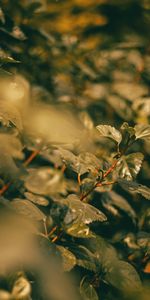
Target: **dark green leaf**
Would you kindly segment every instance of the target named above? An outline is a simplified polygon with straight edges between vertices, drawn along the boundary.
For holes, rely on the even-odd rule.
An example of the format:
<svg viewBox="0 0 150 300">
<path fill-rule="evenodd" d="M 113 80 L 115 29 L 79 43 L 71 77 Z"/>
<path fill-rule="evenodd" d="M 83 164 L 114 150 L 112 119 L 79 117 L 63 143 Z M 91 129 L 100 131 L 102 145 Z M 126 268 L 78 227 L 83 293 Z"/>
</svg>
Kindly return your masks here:
<svg viewBox="0 0 150 300">
<path fill-rule="evenodd" d="M 75 245 L 71 245 L 71 250 L 74 254 L 76 257 L 76 262 L 79 266 L 91 271 L 95 272 L 97 271 L 96 260 L 94 255 L 89 249 L 82 245 L 78 245 L 73 244 Z"/>
<path fill-rule="evenodd" d="M 64 202 L 69 208 L 71 212 L 74 217 L 72 218 L 74 219 L 78 222 L 80 222 L 84 224 L 89 224 L 95 221 L 103 222 L 107 220 L 107 217 L 99 210 L 93 206 L 87 203 L 85 203 L 79 200 L 79 199 L 76 195 L 72 194 L 67 197 Z"/>
<path fill-rule="evenodd" d="M 92 285 L 87 279 L 85 276 L 81 281 L 80 286 L 80 293 L 82 297 L 83 300 L 97 300 L 99 299 L 97 293 L 95 289 Z"/>
<path fill-rule="evenodd" d="M 116 215 L 120 212 L 117 211 L 120 211 L 126 214 L 134 220 L 136 219 L 136 215 L 134 211 L 130 205 L 125 198 L 124 198 L 120 195 L 113 191 L 106 193 L 103 194 L 102 199 L 102 203 L 104 207 L 114 215 Z"/>
<path fill-rule="evenodd" d="M 121 184 L 122 187 L 131 192 L 139 193 L 140 194 L 145 198 L 149 200 L 150 200 L 150 188 L 149 188 L 146 186 L 139 184 L 135 182 L 124 180 L 120 180 L 122 179 L 118 180 L 119 184 Z"/>
<path fill-rule="evenodd" d="M 66 248 L 62 246 L 58 245 L 60 246 L 57 246 L 57 247 L 61 254 L 62 258 L 63 270 L 66 271 L 70 271 L 76 264 L 76 258 L 74 254 Z"/>
<path fill-rule="evenodd" d="M 128 293 L 135 292 L 141 289 L 141 282 L 138 274 L 132 265 L 124 261 L 118 260 L 114 261 L 112 261 L 112 264 L 108 266 L 105 270 L 104 280 L 119 290 L 124 291 L 126 294 L 127 295 Z"/>
</svg>

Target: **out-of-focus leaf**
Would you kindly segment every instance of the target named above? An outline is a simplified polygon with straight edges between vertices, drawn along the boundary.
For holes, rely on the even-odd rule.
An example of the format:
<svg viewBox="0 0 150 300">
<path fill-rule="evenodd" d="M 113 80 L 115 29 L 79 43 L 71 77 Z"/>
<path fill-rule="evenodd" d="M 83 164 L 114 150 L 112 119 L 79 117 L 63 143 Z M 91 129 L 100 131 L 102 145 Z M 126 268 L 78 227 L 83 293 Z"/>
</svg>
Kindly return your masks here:
<svg viewBox="0 0 150 300">
<path fill-rule="evenodd" d="M 0 49 L 0 64 L 13 63 L 18 63 L 20 62 L 16 60 L 10 56 L 5 52 Z"/>
<path fill-rule="evenodd" d="M 83 300 L 98 300 L 99 298 L 95 289 L 92 285 L 87 279 L 88 278 L 84 277 L 83 278 L 80 283 L 80 293 Z"/>
<path fill-rule="evenodd" d="M 22 273 L 20 274 L 19 272 L 18 277 L 15 281 L 12 289 L 12 299 L 22 300 L 23 299 L 27 300 L 31 300 L 31 286 L 29 282 L 25 276 L 24 277 Z"/>
<path fill-rule="evenodd" d="M 136 152 L 138 153 L 132 153 L 126 156 L 123 156 L 119 162 L 118 164 L 119 172 L 119 176 L 124 179 L 129 180 L 135 179 L 137 174 L 139 173 L 142 163 L 144 157 L 142 153 Z"/>
<path fill-rule="evenodd" d="M 13 126 L 17 128 L 19 132 L 22 131 L 23 128 L 22 121 L 20 113 L 14 106 L 15 105 L 11 105 L 5 102 L 0 102 L 0 121 L 4 127 L 5 126 L 7 127 L 11 127 Z"/>
<path fill-rule="evenodd" d="M 37 207 L 32 203 L 29 200 L 25 199 L 21 199 L 17 198 L 13 200 L 11 204 L 14 209 L 19 213 L 23 214 L 25 216 L 37 221 L 45 220 L 46 218 L 45 214 Z"/>
<path fill-rule="evenodd" d="M 4 13 L 1 7 L 0 9 L 0 21 L 4 24 L 5 22 L 5 18 Z"/>
<path fill-rule="evenodd" d="M 150 125 L 147 125 L 143 124 L 145 125 L 138 124 L 140 125 L 136 125 L 135 128 L 134 126 L 136 139 L 143 139 L 150 140 Z"/>
<path fill-rule="evenodd" d="M 1 144 L 0 151 L 0 174 L 4 177 L 11 179 L 14 179 L 23 173 L 22 172 L 17 166 L 15 160 L 22 160 L 24 157 L 22 150 L 22 146 L 19 140 L 14 136 L 10 134 L 6 134 L 2 133 L 0 135 L 0 146 Z"/>
<path fill-rule="evenodd" d="M 144 250 L 144 252 L 148 255 L 150 255 L 150 234 L 146 232 L 139 232 L 137 235 L 137 243 L 140 248 Z"/>
<path fill-rule="evenodd" d="M 37 195 L 34 194 L 29 192 L 25 192 L 25 194 L 24 194 L 27 199 L 36 204 L 43 206 L 47 206 L 49 205 L 49 201 L 44 197 Z"/>
<path fill-rule="evenodd" d="M 123 99 L 119 97 L 116 95 L 109 95 L 107 99 L 108 102 L 119 116 L 123 119 L 127 120 L 128 121 L 132 119 L 132 111 L 130 106 L 126 99 Z"/>
<path fill-rule="evenodd" d="M 12 298 L 10 293 L 6 291 L 2 290 L 0 290 L 0 299 L 3 300 L 11 300 Z"/>
<path fill-rule="evenodd" d="M 27 190 L 33 193 L 41 195 L 51 195 L 61 193 L 65 193 L 66 191 L 66 186 L 64 181 L 63 180 L 63 176 L 61 171 L 52 169 L 53 168 L 47 167 L 43 167 L 36 169 L 32 169 L 29 174 L 27 178 L 25 184 L 25 188 L 26 186 Z"/>
<path fill-rule="evenodd" d="M 131 192 L 139 193 L 140 194 L 145 198 L 149 200 L 150 200 L 150 188 L 148 188 L 148 187 L 137 183 L 132 181 L 123 180 L 119 179 L 118 181 L 121 186 L 127 190 Z"/>
<path fill-rule="evenodd" d="M 62 246 L 58 245 L 60 246 L 57 246 L 57 247 L 61 254 L 62 258 L 62 262 L 64 271 L 70 271 L 76 264 L 76 258 L 74 254 L 66 248 Z"/>
<path fill-rule="evenodd" d="M 97 128 L 100 134 L 100 136 L 106 137 L 111 139 L 115 141 L 118 145 L 121 141 L 122 139 L 121 133 L 118 130 L 111 126 L 107 125 L 98 125 Z"/>
<path fill-rule="evenodd" d="M 100 270 L 104 270 L 105 272 L 105 268 L 110 267 L 113 261 L 114 263 L 117 259 L 118 261 L 118 256 L 116 251 L 114 247 L 110 244 L 103 238 L 99 236 L 95 236 L 94 239 L 91 239 L 90 242 L 89 248 L 92 253 L 94 254 L 96 261 L 97 266 Z"/>
<path fill-rule="evenodd" d="M 102 197 L 102 203 L 105 208 L 113 214 L 115 215 L 118 214 L 118 210 L 126 214 L 134 220 L 136 219 L 136 215 L 134 210 L 133 209 L 127 201 L 127 200 L 120 195 L 113 191 L 112 191 L 108 193 L 104 193 Z"/>
<path fill-rule="evenodd" d="M 136 84 L 135 82 L 134 84 L 130 83 L 120 82 L 116 82 L 113 86 L 113 91 L 118 94 L 124 98 L 129 99 L 127 100 L 133 101 L 137 98 L 138 98 L 144 95 L 148 92 L 147 87 L 147 86 L 142 85 L 138 83 Z"/>
<path fill-rule="evenodd" d="M 104 280 L 119 290 L 123 291 L 127 295 L 132 292 L 135 292 L 141 289 L 141 282 L 138 274 L 132 265 L 124 261 L 118 260 L 114 261 L 112 261 L 112 264 L 108 267 L 105 270 Z"/>
</svg>

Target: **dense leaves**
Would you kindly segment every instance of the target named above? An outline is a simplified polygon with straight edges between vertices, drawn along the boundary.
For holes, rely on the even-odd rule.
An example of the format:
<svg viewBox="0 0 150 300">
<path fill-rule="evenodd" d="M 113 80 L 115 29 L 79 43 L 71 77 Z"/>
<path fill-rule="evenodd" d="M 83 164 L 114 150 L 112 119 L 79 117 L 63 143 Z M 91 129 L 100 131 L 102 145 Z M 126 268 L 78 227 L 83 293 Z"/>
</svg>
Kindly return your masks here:
<svg viewBox="0 0 150 300">
<path fill-rule="evenodd" d="M 2 0 L 0 10 L 0 191 L 0 300 L 19 300 L 82 300 L 147 300 L 149 292 L 148 284 L 150 272 L 150 211 L 149 207 L 150 193 L 149 181 L 150 167 L 150 103 L 149 90 L 150 60 L 149 49 L 150 5 L 148 0 L 130 0 L 126 1 L 110 0 L 30 1 Z"/>
</svg>

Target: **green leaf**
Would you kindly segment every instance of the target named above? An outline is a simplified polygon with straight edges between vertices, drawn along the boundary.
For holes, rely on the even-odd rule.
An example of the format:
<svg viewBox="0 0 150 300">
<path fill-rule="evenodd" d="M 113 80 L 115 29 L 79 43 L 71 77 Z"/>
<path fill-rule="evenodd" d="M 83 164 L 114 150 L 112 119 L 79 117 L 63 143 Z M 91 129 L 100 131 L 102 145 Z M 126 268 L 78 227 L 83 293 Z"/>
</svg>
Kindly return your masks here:
<svg viewBox="0 0 150 300">
<path fill-rule="evenodd" d="M 117 252 L 116 251 L 114 247 L 110 244 L 103 238 L 99 236 L 95 236 L 94 239 L 90 239 L 90 243 L 88 247 L 89 247 L 90 251 L 94 254 L 96 260 L 97 268 L 102 271 L 103 269 L 104 271 L 106 267 L 107 269 L 107 266 L 111 266 L 112 262 L 118 260 Z"/>
<path fill-rule="evenodd" d="M 71 211 L 74 221 L 75 220 L 84 224 L 89 224 L 95 221 L 103 222 L 107 220 L 107 217 L 98 209 L 91 205 L 87 203 L 82 202 L 76 195 L 72 194 L 65 199 L 64 203 L 68 206 L 70 211 Z"/>
<path fill-rule="evenodd" d="M 118 130 L 111 126 L 107 125 L 99 125 L 95 128 L 97 128 L 100 134 L 100 136 L 106 137 L 111 139 L 113 140 L 119 144 L 121 142 L 122 138 L 121 134 Z"/>
<path fill-rule="evenodd" d="M 80 293 L 83 300 L 97 300 L 99 299 L 97 293 L 95 289 L 92 285 L 87 279 L 87 277 L 83 277 L 83 278 L 80 283 Z"/>
<path fill-rule="evenodd" d="M 137 219 L 136 218 L 136 215 L 134 211 L 130 205 L 125 198 L 124 198 L 120 195 L 113 191 L 107 193 L 104 193 L 102 196 L 102 205 L 109 211 L 114 215 L 118 215 L 120 211 L 121 212 L 127 214 L 133 220 Z"/>
<path fill-rule="evenodd" d="M 141 168 L 142 164 L 142 162 L 144 158 L 143 154 L 139 152 L 135 153 L 132 153 L 126 156 L 123 156 L 119 162 L 118 161 L 119 175 L 120 177 L 125 179 L 127 180 L 131 180 L 136 178 L 136 176 L 139 172 Z"/>
<path fill-rule="evenodd" d="M 139 193 L 140 194 L 145 198 L 149 200 L 150 200 L 150 188 L 148 188 L 148 187 L 137 183 L 132 181 L 123 180 L 119 179 L 118 181 L 121 186 L 127 190 L 131 192 Z"/>
<path fill-rule="evenodd" d="M 71 250 L 74 254 L 76 258 L 76 264 L 79 265 L 79 266 L 91 271 L 96 272 L 97 270 L 96 260 L 94 255 L 89 249 L 82 245 L 74 244 L 75 245 L 70 245 L 71 249 Z"/>
<path fill-rule="evenodd" d="M 47 206 L 49 205 L 49 201 L 44 197 L 37 195 L 34 194 L 29 192 L 25 192 L 24 194 L 27 199 L 36 204 L 43 206 Z"/>
<path fill-rule="evenodd" d="M 150 125 L 144 125 L 141 124 L 137 125 L 135 127 L 134 126 L 135 132 L 136 139 L 139 139 L 150 140 Z"/>
<path fill-rule="evenodd" d="M 66 231 L 69 235 L 80 238 L 90 238 L 94 236 L 92 232 L 90 231 L 89 227 L 85 225 L 86 224 L 79 222 L 75 222 L 77 223 L 74 223 L 70 226 L 67 228 L 66 227 Z"/>
<path fill-rule="evenodd" d="M 105 272 L 104 279 L 105 281 L 113 286 L 119 290 L 123 291 L 126 295 L 129 293 L 137 291 L 141 289 L 141 282 L 138 274 L 132 265 L 124 261 L 118 260 L 114 261 L 112 261 L 112 264 L 106 268 L 105 267 Z"/>
<path fill-rule="evenodd" d="M 46 218 L 45 214 L 37 207 L 32 203 L 26 199 L 21 199 L 17 198 L 12 201 L 11 206 L 19 213 L 24 215 L 25 216 L 37 221 L 45 220 Z"/>
<path fill-rule="evenodd" d="M 57 248 L 60 252 L 62 257 L 63 270 L 66 271 L 71 271 L 69 270 L 73 269 L 76 264 L 76 258 L 74 254 L 66 248 L 62 246 L 58 245 L 60 246 L 57 246 Z"/>
</svg>

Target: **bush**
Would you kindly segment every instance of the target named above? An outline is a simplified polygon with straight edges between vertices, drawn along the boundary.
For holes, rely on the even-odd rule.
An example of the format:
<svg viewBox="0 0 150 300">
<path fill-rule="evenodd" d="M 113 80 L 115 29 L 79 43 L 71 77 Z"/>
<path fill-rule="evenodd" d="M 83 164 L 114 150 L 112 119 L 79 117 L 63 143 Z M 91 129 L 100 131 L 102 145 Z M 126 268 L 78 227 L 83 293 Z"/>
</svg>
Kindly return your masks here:
<svg viewBox="0 0 150 300">
<path fill-rule="evenodd" d="M 128 0 L 124 1 L 114 0 L 30 1 L 2 0 L 0 14 L 0 36 L 1 40 L 0 57 L 0 174 L 0 241 L 0 300 L 19 300 L 65 300 L 69 299 L 96 300 L 130 299 L 147 300 L 149 292 L 148 284 L 150 273 L 150 213 L 149 202 L 150 198 L 149 177 L 150 115 L 149 76 L 150 68 L 149 45 L 150 6 L 149 1 Z"/>
</svg>

